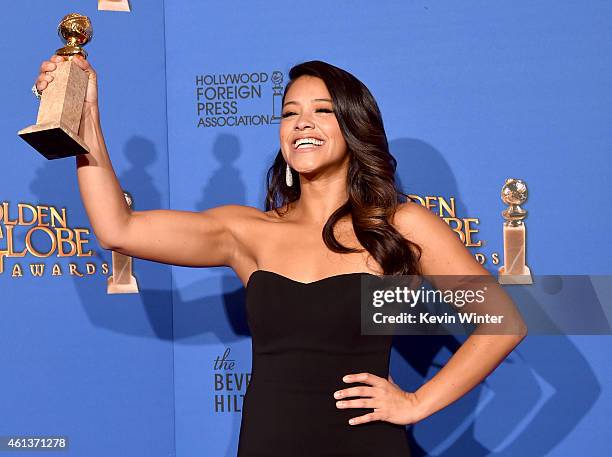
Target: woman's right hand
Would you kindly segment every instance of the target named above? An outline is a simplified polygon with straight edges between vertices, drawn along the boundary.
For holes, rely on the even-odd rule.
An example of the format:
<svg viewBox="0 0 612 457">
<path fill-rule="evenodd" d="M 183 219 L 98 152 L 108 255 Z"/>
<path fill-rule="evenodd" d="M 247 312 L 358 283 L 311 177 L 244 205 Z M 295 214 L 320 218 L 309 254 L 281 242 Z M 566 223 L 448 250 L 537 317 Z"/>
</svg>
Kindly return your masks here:
<svg viewBox="0 0 612 457">
<path fill-rule="evenodd" d="M 72 60 L 77 65 L 88 75 L 88 83 L 85 98 L 85 104 L 93 105 L 97 105 L 98 96 L 97 92 L 97 76 L 95 71 L 89 62 L 81 56 L 77 55 Z M 54 54 L 49 60 L 42 62 L 39 75 L 35 83 L 39 92 L 43 92 L 54 79 L 53 73 L 57 67 L 57 63 L 62 62 L 65 58 Z"/>
</svg>

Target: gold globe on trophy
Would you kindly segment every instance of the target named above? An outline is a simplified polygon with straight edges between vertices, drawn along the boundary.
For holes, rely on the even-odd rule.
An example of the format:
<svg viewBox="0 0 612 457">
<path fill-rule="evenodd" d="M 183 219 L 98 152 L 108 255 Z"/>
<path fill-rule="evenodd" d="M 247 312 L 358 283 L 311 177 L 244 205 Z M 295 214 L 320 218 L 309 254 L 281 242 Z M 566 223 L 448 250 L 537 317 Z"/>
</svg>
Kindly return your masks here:
<svg viewBox="0 0 612 457">
<path fill-rule="evenodd" d="M 53 72 L 54 80 L 42 94 L 36 124 L 20 130 L 17 134 L 49 160 L 84 154 L 89 152 L 85 143 L 78 135 L 80 122 L 88 81 L 88 74 L 71 60 L 76 54 L 86 58 L 88 53 L 81 47 L 90 42 L 93 36 L 93 29 L 89 18 L 79 14 L 73 13 L 65 16 L 58 25 L 58 34 L 66 45 L 56 51 L 56 54 L 65 57 L 65 61 L 57 63 L 57 68 Z"/>
<path fill-rule="evenodd" d="M 89 18 L 75 13 L 72 13 L 65 16 L 60 23 L 57 30 L 59 36 L 66 45 L 56 51 L 57 55 L 69 57 L 79 54 L 84 58 L 87 58 L 87 53 L 82 47 L 93 39 L 93 30 L 91 22 Z"/>
</svg>

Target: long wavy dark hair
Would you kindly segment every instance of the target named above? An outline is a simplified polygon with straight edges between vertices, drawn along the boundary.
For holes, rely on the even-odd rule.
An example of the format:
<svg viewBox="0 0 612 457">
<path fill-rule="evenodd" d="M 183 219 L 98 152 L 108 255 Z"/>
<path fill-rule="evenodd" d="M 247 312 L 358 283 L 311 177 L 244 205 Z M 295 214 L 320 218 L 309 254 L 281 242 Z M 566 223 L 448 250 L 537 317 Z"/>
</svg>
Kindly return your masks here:
<svg viewBox="0 0 612 457">
<path fill-rule="evenodd" d="M 400 203 L 411 198 L 399 190 L 395 180 L 396 160 L 390 153 L 380 111 L 374 98 L 366 86 L 349 72 L 322 61 L 314 60 L 295 65 L 289 72 L 290 79 L 285 88 L 282 100 L 284 104 L 286 94 L 293 83 L 301 76 L 313 76 L 323 80 L 331 96 L 336 117 L 347 146 L 349 157 L 347 180 L 347 201 L 332 213 L 323 228 L 322 237 L 328 248 L 334 252 L 343 253 L 363 252 L 363 250 L 345 247 L 335 238 L 333 228 L 338 221 L 350 214 L 355 234 L 360 243 L 381 266 L 385 275 L 421 274 L 419 263 L 421 248 L 401 235 L 390 222 Z M 274 210 L 280 217 L 287 213 L 278 209 L 299 199 L 301 191 L 297 172 L 291 168 L 294 186 L 288 187 L 285 182 L 286 163 L 281 148 L 267 174 L 267 192 L 265 205 L 266 211 Z"/>
</svg>

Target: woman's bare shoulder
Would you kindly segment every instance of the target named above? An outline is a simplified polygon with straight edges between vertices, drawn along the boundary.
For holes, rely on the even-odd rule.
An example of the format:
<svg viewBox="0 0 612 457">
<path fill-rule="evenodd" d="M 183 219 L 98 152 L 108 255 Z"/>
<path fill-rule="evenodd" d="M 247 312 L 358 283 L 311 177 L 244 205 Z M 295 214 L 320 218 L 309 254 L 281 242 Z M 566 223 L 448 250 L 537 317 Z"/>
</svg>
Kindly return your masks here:
<svg viewBox="0 0 612 457">
<path fill-rule="evenodd" d="M 426 274 L 452 275 L 457 274 L 486 274 L 486 270 L 475 260 L 458 235 L 443 219 L 418 203 L 408 202 L 399 205 L 395 215 L 393 225 L 405 238 L 417 244 L 422 249 L 421 263 L 422 271 Z"/>
<path fill-rule="evenodd" d="M 413 236 L 419 236 L 438 224 L 438 222 L 445 223 L 430 211 L 418 203 L 409 201 L 399 204 L 394 215 L 392 225 L 404 235 L 409 234 Z"/>
<path fill-rule="evenodd" d="M 399 204 L 393 219 L 392 225 L 406 238 L 425 248 L 439 244 L 443 240 L 448 240 L 455 245 L 458 240 L 456 235 L 450 228 L 446 222 L 426 208 L 418 203 L 409 201 L 404 203 Z"/>
</svg>

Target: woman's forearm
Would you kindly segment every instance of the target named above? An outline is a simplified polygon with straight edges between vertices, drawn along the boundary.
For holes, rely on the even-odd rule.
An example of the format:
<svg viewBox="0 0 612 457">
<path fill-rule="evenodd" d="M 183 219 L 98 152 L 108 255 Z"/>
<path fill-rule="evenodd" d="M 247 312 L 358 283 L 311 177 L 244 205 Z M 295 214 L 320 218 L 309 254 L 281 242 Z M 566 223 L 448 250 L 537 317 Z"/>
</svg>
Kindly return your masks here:
<svg viewBox="0 0 612 457">
<path fill-rule="evenodd" d="M 130 214 L 130 210 L 125 200 L 122 189 L 112 166 L 106 147 L 101 129 L 98 105 L 85 103 L 78 135 L 86 142 L 90 153 L 76 156 L 76 160 L 78 181 L 81 197 L 90 222 L 99 243 L 106 248 L 111 248 L 127 223 Z"/>
<path fill-rule="evenodd" d="M 414 393 L 419 420 L 423 419 L 446 407 L 468 392 L 483 380 L 499 365 L 524 337 L 524 335 L 482 335 L 474 334 L 467 339 L 440 371 Z"/>
</svg>

